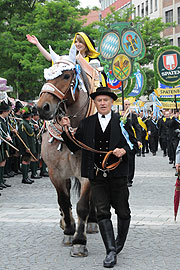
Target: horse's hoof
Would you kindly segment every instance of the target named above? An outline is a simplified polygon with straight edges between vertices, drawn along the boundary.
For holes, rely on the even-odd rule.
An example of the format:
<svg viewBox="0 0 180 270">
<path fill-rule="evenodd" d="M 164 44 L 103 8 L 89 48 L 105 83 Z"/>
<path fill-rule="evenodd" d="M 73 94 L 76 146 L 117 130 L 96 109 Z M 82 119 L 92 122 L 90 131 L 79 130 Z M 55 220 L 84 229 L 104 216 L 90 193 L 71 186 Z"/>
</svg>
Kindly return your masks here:
<svg viewBox="0 0 180 270">
<path fill-rule="evenodd" d="M 88 223 L 86 228 L 86 232 L 90 234 L 94 234 L 99 232 L 98 226 L 97 223 L 95 223 L 91 222 L 93 223 Z"/>
<path fill-rule="evenodd" d="M 88 251 L 85 245 L 75 244 L 77 245 L 73 245 L 71 249 L 70 254 L 72 257 L 87 257 L 88 255 Z"/>
<path fill-rule="evenodd" d="M 63 244 L 63 245 L 68 246 L 72 246 L 73 236 L 71 235 L 64 235 L 63 242 L 62 240 Z"/>
</svg>

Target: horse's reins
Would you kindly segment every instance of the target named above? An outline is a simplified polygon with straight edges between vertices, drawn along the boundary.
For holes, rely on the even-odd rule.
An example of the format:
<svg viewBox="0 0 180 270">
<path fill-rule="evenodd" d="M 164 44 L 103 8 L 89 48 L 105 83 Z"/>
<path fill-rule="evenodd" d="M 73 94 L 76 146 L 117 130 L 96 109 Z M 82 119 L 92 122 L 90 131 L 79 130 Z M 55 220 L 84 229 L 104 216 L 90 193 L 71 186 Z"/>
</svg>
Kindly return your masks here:
<svg viewBox="0 0 180 270">
<path fill-rule="evenodd" d="M 66 133 L 69 139 L 74 142 L 77 146 L 85 150 L 100 154 L 106 154 L 103 160 L 102 164 L 102 168 L 105 170 L 112 170 L 116 168 L 121 163 L 122 159 L 122 157 L 116 162 L 112 164 L 107 166 L 107 163 L 109 158 L 112 153 L 113 155 L 113 150 L 107 151 L 103 151 L 97 150 L 93 148 L 88 146 L 75 138 L 74 134 L 70 133 L 69 132 L 73 131 L 72 127 L 69 131 L 67 127 L 67 126 L 64 126 L 64 130 Z"/>
</svg>

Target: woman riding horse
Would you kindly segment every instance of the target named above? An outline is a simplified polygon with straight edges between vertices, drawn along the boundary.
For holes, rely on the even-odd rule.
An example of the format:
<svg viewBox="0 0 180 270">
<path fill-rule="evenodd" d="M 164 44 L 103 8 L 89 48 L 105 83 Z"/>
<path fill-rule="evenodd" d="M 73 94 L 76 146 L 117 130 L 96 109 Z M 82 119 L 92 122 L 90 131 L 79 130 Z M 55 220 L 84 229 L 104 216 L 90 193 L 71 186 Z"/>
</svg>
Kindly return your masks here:
<svg viewBox="0 0 180 270">
<path fill-rule="evenodd" d="M 87 34 L 83 32 L 77 32 L 73 40 L 72 45 L 75 44 L 77 50 L 77 54 L 80 54 L 84 59 L 87 63 L 91 63 L 91 65 L 101 66 L 100 65 L 100 61 L 98 57 L 101 54 L 97 52 L 95 48 L 95 44 L 93 40 Z M 28 41 L 33 44 L 36 45 L 39 50 L 47 60 L 52 62 L 52 58 L 49 52 L 43 47 L 39 41 L 36 36 L 27 34 L 26 36 Z M 101 73 L 103 73 L 101 77 L 103 87 L 104 86 L 106 86 L 106 76 L 104 72 Z"/>
</svg>

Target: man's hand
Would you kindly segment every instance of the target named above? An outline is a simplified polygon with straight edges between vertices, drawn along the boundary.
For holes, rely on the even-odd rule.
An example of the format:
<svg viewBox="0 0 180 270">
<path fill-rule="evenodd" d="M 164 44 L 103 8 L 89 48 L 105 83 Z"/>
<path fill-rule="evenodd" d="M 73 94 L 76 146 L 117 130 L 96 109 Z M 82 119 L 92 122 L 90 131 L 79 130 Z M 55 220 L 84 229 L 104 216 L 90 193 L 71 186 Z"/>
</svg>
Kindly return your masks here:
<svg viewBox="0 0 180 270">
<path fill-rule="evenodd" d="M 10 130 L 12 131 L 12 132 L 16 134 L 19 132 L 14 128 Z"/>
<path fill-rule="evenodd" d="M 39 129 L 39 128 L 38 124 L 35 124 L 33 125 L 35 129 Z"/>
<path fill-rule="evenodd" d="M 60 123 L 61 126 L 63 127 L 67 126 L 70 127 L 70 119 L 67 117 L 62 117 Z"/>
<path fill-rule="evenodd" d="M 180 171 L 180 163 L 178 163 L 174 166 L 176 166 L 176 170 L 177 172 Z"/>
<path fill-rule="evenodd" d="M 126 152 L 124 148 L 117 148 L 115 149 L 114 149 L 113 153 L 115 156 L 120 158 L 121 157 L 126 154 Z"/>
<path fill-rule="evenodd" d="M 6 140 L 10 142 L 12 141 L 12 138 L 9 136 L 8 137 L 7 135 Z"/>
<path fill-rule="evenodd" d="M 136 142 L 138 143 L 138 148 L 141 148 L 142 147 L 142 143 L 140 141 Z"/>
</svg>

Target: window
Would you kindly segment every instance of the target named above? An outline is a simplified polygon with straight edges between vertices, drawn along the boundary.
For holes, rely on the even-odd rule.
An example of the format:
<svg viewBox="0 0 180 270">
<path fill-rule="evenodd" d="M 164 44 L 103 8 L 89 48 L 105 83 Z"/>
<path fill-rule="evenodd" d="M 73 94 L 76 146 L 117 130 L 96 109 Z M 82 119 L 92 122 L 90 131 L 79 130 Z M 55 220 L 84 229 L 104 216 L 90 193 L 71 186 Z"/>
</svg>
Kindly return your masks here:
<svg viewBox="0 0 180 270">
<path fill-rule="evenodd" d="M 170 45 L 173 45 L 173 39 L 169 39 L 170 43 Z"/>
<path fill-rule="evenodd" d="M 155 7 L 154 11 L 157 11 L 157 0 L 155 0 Z"/>
<path fill-rule="evenodd" d="M 180 37 L 178 37 L 178 47 L 180 47 Z"/>
<path fill-rule="evenodd" d="M 142 3 L 141 16 L 144 17 L 144 3 Z"/>
<path fill-rule="evenodd" d="M 165 19 L 166 21 L 164 22 L 169 23 L 173 22 L 173 10 L 168 10 L 170 11 L 166 11 L 165 14 Z"/>
<path fill-rule="evenodd" d="M 178 7 L 178 25 L 180 25 L 180 7 Z"/>
<path fill-rule="evenodd" d="M 153 0 L 150 0 L 150 13 L 154 12 L 153 11 Z"/>
<path fill-rule="evenodd" d="M 145 12 L 146 10 L 146 15 L 148 15 L 148 0 L 146 2 Z"/>
<path fill-rule="evenodd" d="M 140 16 L 140 5 L 138 5 L 138 16 Z"/>
</svg>

